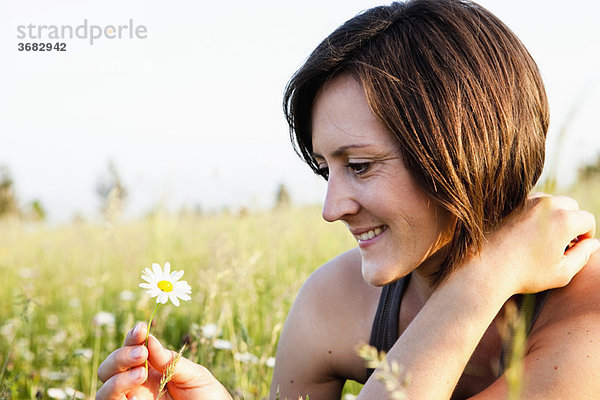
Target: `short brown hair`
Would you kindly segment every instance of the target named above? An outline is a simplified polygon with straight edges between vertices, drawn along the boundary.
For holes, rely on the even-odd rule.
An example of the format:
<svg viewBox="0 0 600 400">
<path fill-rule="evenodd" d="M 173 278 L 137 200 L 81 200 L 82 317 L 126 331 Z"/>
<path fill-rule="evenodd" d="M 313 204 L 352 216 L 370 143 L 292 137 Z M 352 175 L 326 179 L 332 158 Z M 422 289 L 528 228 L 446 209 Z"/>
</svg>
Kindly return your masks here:
<svg viewBox="0 0 600 400">
<path fill-rule="evenodd" d="M 357 15 L 338 28 L 317 47 L 287 84 L 284 99 L 284 108 L 294 149 L 316 173 L 318 168 L 312 155 L 311 116 L 314 99 L 327 80 L 340 73 L 349 73 L 361 83 L 372 111 L 396 138 L 407 168 L 425 193 L 456 217 L 452 241 L 447 257 L 433 279 L 437 283 L 443 280 L 470 251 L 479 249 L 486 233 L 493 229 L 503 218 L 524 204 L 528 193 L 537 181 L 543 168 L 545 139 L 549 120 L 548 104 L 542 80 L 535 62 L 515 34 L 494 15 L 476 3 L 462 0 L 410 0 L 373 8 Z"/>
</svg>

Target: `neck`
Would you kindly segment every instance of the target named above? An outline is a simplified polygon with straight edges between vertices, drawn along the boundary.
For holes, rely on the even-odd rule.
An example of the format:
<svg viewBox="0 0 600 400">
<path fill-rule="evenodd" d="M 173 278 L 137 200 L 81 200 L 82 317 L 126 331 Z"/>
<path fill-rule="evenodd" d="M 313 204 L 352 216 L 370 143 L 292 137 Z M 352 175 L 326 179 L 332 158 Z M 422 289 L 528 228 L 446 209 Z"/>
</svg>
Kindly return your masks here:
<svg viewBox="0 0 600 400">
<path fill-rule="evenodd" d="M 438 286 L 432 282 L 432 277 L 435 271 L 437 271 L 440 267 L 447 254 L 447 246 L 444 246 L 426 259 L 414 270 L 411 276 L 411 280 L 412 286 L 421 304 L 424 305 Z"/>
</svg>

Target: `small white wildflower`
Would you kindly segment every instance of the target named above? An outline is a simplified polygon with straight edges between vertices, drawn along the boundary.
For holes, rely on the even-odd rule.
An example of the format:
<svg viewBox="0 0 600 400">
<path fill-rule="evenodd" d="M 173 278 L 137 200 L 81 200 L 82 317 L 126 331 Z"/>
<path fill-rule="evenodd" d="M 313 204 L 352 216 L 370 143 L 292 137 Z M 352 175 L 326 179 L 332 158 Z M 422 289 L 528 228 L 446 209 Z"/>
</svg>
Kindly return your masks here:
<svg viewBox="0 0 600 400">
<path fill-rule="evenodd" d="M 69 374 L 65 372 L 57 371 L 52 371 L 48 372 L 47 377 L 49 380 L 58 381 L 64 381 L 68 379 L 69 378 Z"/>
<path fill-rule="evenodd" d="M 247 353 L 235 353 L 234 355 L 234 359 L 240 362 L 245 363 L 254 363 L 258 362 L 258 357 L 250 353 L 246 352 Z"/>
<path fill-rule="evenodd" d="M 274 368 L 276 359 L 274 358 L 276 357 L 270 357 L 266 359 L 265 365 L 270 368 Z"/>
<path fill-rule="evenodd" d="M 71 298 L 69 301 L 69 306 L 72 308 L 79 308 L 81 305 L 81 303 L 79 299 L 77 298 Z"/>
<path fill-rule="evenodd" d="M 51 329 L 56 327 L 58 325 L 59 321 L 59 320 L 58 316 L 54 314 L 49 314 L 46 319 L 46 323 L 47 327 Z"/>
<path fill-rule="evenodd" d="M 6 338 L 12 338 L 12 337 L 16 331 L 17 324 L 17 320 L 15 319 L 9 319 L 0 329 L 0 334 Z"/>
<path fill-rule="evenodd" d="M 35 277 L 35 270 L 34 270 L 30 268 L 20 268 L 19 270 L 19 274 L 21 278 L 26 279 L 30 279 Z"/>
<path fill-rule="evenodd" d="M 120 300 L 129 302 L 135 300 L 135 295 L 132 291 L 128 290 L 124 290 L 119 293 Z"/>
<path fill-rule="evenodd" d="M 62 330 L 58 332 L 52 337 L 52 341 L 59 344 L 65 342 L 66 338 L 67 340 L 67 335 L 66 331 Z"/>
<path fill-rule="evenodd" d="M 214 338 L 219 335 L 219 330 L 217 325 L 215 324 L 207 324 L 201 327 L 203 337 L 210 339 Z"/>
<path fill-rule="evenodd" d="M 65 391 L 59 388 L 48 388 L 47 390 L 47 394 L 50 398 L 57 399 L 66 399 L 67 395 Z"/>
<path fill-rule="evenodd" d="M 103 311 L 99 311 L 94 317 L 93 320 L 93 324 L 97 326 L 114 326 L 116 318 L 114 314 L 107 312 Z"/>
<path fill-rule="evenodd" d="M 233 346 L 231 342 L 226 340 L 220 339 L 218 339 L 213 342 L 213 347 L 217 349 L 224 350 L 232 350 Z"/>
<path fill-rule="evenodd" d="M 85 399 L 85 395 L 81 392 L 74 389 L 70 387 L 68 387 L 64 389 L 66 393 L 69 397 L 71 399 L 75 398 L 80 399 Z"/>
<path fill-rule="evenodd" d="M 159 264 L 153 263 L 152 270 L 146 267 L 141 278 L 147 282 L 139 284 L 140 287 L 147 289 L 147 293 L 152 297 L 156 297 L 156 303 L 165 304 L 169 299 L 176 307 L 180 304 L 179 299 L 187 301 L 191 299 L 191 286 L 185 281 L 178 281 L 184 274 L 184 270 L 170 272 L 170 263 L 166 262 L 163 270 Z"/>
<path fill-rule="evenodd" d="M 358 396 L 348 393 L 343 396 L 343 400 L 355 400 L 357 397 Z"/>
<path fill-rule="evenodd" d="M 93 356 L 93 350 L 89 348 L 83 348 L 81 349 L 76 349 L 74 352 L 74 356 L 83 358 L 83 359 L 87 360 L 91 360 Z"/>
</svg>

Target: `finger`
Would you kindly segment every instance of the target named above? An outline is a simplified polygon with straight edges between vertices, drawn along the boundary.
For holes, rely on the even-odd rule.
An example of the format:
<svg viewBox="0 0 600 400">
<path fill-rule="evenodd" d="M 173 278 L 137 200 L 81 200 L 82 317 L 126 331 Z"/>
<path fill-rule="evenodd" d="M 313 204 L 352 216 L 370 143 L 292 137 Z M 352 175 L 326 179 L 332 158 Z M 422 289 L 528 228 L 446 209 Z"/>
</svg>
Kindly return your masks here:
<svg viewBox="0 0 600 400">
<path fill-rule="evenodd" d="M 588 263 L 592 254 L 600 249 L 600 240 L 596 239 L 583 239 L 576 243 L 576 244 L 566 251 L 563 259 L 562 266 L 572 277 Z"/>
<path fill-rule="evenodd" d="M 200 365 L 194 363 L 182 357 L 177 364 L 175 374 L 171 382 L 178 384 L 187 384 L 200 386 L 206 388 L 210 386 L 221 387 L 221 386 L 208 369 Z M 148 343 L 149 356 L 148 359 L 151 365 L 160 372 L 163 372 L 176 356 L 176 352 L 165 349 L 161 344 L 154 336 L 150 335 Z"/>
<path fill-rule="evenodd" d="M 147 372 L 145 367 L 142 366 L 117 374 L 113 376 L 103 384 L 96 394 L 96 400 L 121 400 L 127 392 L 144 383 L 146 379 Z"/>
<path fill-rule="evenodd" d="M 570 234 L 571 241 L 580 241 L 584 239 L 592 239 L 595 235 L 596 227 L 596 223 L 594 215 L 586 211 L 580 210 L 570 211 L 567 214 L 567 225 L 569 228 L 567 232 Z"/>
<path fill-rule="evenodd" d="M 143 344 L 145 341 L 146 336 L 147 328 L 145 323 L 140 322 L 135 325 L 128 333 L 124 341 L 124 345 L 129 346 Z"/>
<path fill-rule="evenodd" d="M 128 346 L 120 348 L 112 352 L 101 364 L 98 368 L 98 377 L 102 382 L 106 382 L 114 375 L 144 363 L 148 356 L 148 352 L 145 346 L 141 345 L 136 346 Z"/>
<path fill-rule="evenodd" d="M 578 202 L 574 199 L 566 196 L 555 196 L 550 199 L 550 201 L 557 207 L 558 207 L 569 210 L 579 210 L 579 206 Z"/>
</svg>

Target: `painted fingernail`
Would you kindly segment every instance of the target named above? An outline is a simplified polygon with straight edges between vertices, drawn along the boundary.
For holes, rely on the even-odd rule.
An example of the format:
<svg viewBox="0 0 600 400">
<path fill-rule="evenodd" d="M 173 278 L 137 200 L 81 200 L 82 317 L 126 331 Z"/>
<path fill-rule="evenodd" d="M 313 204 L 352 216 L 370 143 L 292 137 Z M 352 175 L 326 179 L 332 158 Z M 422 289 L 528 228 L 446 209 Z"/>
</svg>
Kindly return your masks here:
<svg viewBox="0 0 600 400">
<path fill-rule="evenodd" d="M 131 375 L 132 379 L 136 381 L 144 379 L 146 375 L 146 370 L 144 367 L 140 367 L 131 371 Z"/>
<path fill-rule="evenodd" d="M 131 358 L 136 359 L 141 358 L 144 354 L 144 350 L 143 346 L 137 346 L 131 350 L 129 354 Z"/>
<path fill-rule="evenodd" d="M 132 336 L 137 336 L 139 334 L 141 327 L 141 323 L 137 323 L 135 327 L 133 328 L 132 332 Z"/>
</svg>

